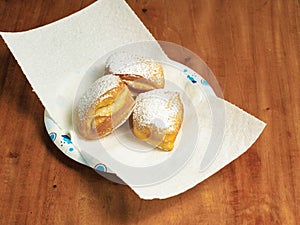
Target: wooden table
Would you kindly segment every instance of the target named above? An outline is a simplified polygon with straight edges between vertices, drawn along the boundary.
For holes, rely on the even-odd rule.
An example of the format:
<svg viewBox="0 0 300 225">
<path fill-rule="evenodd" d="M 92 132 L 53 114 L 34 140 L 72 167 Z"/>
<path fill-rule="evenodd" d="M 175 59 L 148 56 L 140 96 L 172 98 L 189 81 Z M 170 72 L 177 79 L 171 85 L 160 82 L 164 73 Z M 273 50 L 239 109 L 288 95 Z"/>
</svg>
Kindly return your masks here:
<svg viewBox="0 0 300 225">
<path fill-rule="evenodd" d="M 48 137 L 43 121 L 43 108 L 14 58 L 2 40 L 0 42 L 0 180 L 0 224 L 144 224 L 299 224 L 300 200 L 300 87 L 300 2 L 296 0 L 163 0 L 128 0 L 127 2 L 157 39 L 175 42 L 191 50 L 200 56 L 214 72 L 222 88 L 225 99 L 235 104 L 264 121 L 268 124 L 262 135 L 254 145 L 242 156 L 205 181 L 183 194 L 166 200 L 145 201 L 138 198 L 129 187 L 112 183 L 98 175 L 90 169 L 71 160 L 58 150 Z M 22 1 L 0 1 L 0 31 L 21 31 L 37 27 L 57 20 L 75 12 L 90 4 L 94 0 L 62 0 L 58 1 L 42 0 L 26 0 Z"/>
</svg>

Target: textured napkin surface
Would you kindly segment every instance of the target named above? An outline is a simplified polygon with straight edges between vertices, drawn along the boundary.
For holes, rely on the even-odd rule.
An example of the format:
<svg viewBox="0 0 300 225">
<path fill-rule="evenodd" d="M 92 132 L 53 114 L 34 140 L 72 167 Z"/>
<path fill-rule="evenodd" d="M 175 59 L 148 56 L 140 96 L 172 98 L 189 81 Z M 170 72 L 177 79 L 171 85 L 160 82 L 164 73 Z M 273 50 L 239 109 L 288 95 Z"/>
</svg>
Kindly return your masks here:
<svg viewBox="0 0 300 225">
<path fill-rule="evenodd" d="M 64 131 L 72 130 L 72 106 L 78 87 L 86 72 L 97 59 L 120 46 L 135 42 L 146 41 L 156 41 L 150 33 L 123 0 L 99 0 L 86 8 L 72 15 L 51 24 L 32 30 L 14 33 L 4 32 L 0 33 L 6 43 L 21 67 L 32 87 L 51 116 Z M 201 149 L 194 152 L 188 163 L 175 175 L 163 182 L 153 185 L 140 187 L 130 186 L 142 198 L 147 199 L 172 197 L 189 189 L 213 174 L 245 152 L 255 141 L 259 136 L 264 128 L 264 123 L 222 99 L 214 98 L 214 107 L 224 107 L 224 129 L 222 142 L 214 160 L 205 168 L 200 167 L 204 157 L 204 151 L 199 151 L 206 148 L 209 143 L 209 137 L 194 149 Z M 199 110 L 199 117 L 209 117 L 209 110 L 211 106 L 205 101 L 194 101 L 195 107 L 206 110 Z M 205 127 L 208 135 L 212 125 L 208 121 Z M 122 178 L 123 171 L 114 171 Z M 91 161 L 96 160 L 92 157 Z"/>
<path fill-rule="evenodd" d="M 190 160 L 177 174 L 164 182 L 156 185 L 145 187 L 135 187 L 134 190 L 142 199 L 151 199 L 156 198 L 163 199 L 177 195 L 193 187 L 215 173 L 247 151 L 247 150 L 257 139 L 263 130 L 266 124 L 237 107 L 228 102 L 218 98 L 214 98 L 214 107 L 225 107 L 225 124 L 223 136 L 219 148 L 215 157 L 211 159 L 211 163 L 204 168 L 201 168 L 201 163 L 203 163 L 204 155 L 208 149 L 207 148 L 210 136 L 207 137 L 206 141 L 201 140 Z M 201 113 L 204 119 L 205 115 L 209 115 L 209 106 L 207 101 L 202 101 L 197 103 L 197 107 L 204 109 Z M 208 124 L 203 128 L 209 130 L 213 124 Z M 166 192 L 166 187 L 170 187 Z"/>
<path fill-rule="evenodd" d="M 72 129 L 71 118 L 71 112 L 73 101 L 77 88 L 85 73 L 95 60 L 116 48 L 120 46 L 134 42 L 143 41 L 154 40 L 151 34 L 145 27 L 129 7 L 123 0 L 99 0 L 86 8 L 65 18 L 51 24 L 35 29 L 23 32 L 4 32 L 0 33 L 6 43 L 21 67 L 34 90 L 49 113 L 64 131 Z"/>
<path fill-rule="evenodd" d="M 153 149 L 149 151 L 140 151 L 140 149 L 147 149 L 142 145 L 137 148 L 129 143 L 136 143 L 135 138 L 129 128 L 124 125 L 112 134 L 94 142 L 83 140 L 73 135 L 77 145 L 80 147 L 82 156 L 95 166 L 101 160 L 109 168 L 113 171 L 139 195 L 142 199 L 152 199 L 156 198 L 163 199 L 177 195 L 193 187 L 218 171 L 245 152 L 257 139 L 265 127 L 265 123 L 230 103 L 207 92 L 206 87 L 199 83 L 194 84 L 188 80 L 182 71 L 176 68 L 164 65 L 164 69 L 166 81 L 165 89 L 178 91 L 183 99 L 184 111 L 184 117 L 181 129 L 181 135 L 177 138 L 174 149 L 170 152 L 166 152 Z"/>
</svg>

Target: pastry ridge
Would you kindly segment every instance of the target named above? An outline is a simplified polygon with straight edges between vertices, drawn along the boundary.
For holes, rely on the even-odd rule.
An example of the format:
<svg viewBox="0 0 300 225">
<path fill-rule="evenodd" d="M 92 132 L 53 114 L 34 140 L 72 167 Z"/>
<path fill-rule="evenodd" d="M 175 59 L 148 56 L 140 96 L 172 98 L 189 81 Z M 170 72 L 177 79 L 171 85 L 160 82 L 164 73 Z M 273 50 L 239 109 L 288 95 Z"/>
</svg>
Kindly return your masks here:
<svg viewBox="0 0 300 225">
<path fill-rule="evenodd" d="M 78 101 L 76 107 L 74 117 L 75 130 L 83 137 L 87 139 L 98 139 L 107 135 L 124 123 L 131 113 L 135 103 L 128 88 L 121 79 L 117 76 L 110 74 L 102 77 L 95 81 Z"/>
</svg>

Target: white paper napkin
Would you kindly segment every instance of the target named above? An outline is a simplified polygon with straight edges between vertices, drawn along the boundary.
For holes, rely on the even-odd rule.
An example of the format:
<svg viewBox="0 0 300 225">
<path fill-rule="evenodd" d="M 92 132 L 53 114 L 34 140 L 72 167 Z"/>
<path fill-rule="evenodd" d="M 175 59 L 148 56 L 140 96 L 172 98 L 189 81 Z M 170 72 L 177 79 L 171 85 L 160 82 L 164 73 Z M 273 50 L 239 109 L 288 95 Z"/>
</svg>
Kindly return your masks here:
<svg viewBox="0 0 300 225">
<path fill-rule="evenodd" d="M 209 166 L 202 167 L 203 162 L 205 163 L 204 155 L 206 152 L 201 152 L 201 146 L 204 150 L 208 143 L 203 143 L 197 147 L 199 151 L 195 151 L 190 160 L 176 175 L 171 177 L 163 182 L 155 185 L 139 187 L 134 187 L 134 191 L 143 199 L 149 199 L 158 198 L 163 199 L 177 195 L 193 187 L 215 173 L 247 151 L 248 148 L 254 143 L 265 127 L 265 123 L 259 120 L 235 106 L 228 102 L 221 99 L 215 98 L 214 100 L 214 107 L 225 107 L 225 130 L 222 142 L 215 159 L 212 160 Z M 205 102 L 199 102 L 198 107 L 206 107 L 202 104 L 209 104 Z M 204 114 L 209 112 L 203 112 Z M 210 108 L 206 106 L 207 109 Z"/>
<path fill-rule="evenodd" d="M 99 0 L 86 8 L 61 20 L 39 28 L 23 32 L 2 32 L 0 33 L 19 64 L 34 90 L 49 113 L 64 131 L 72 129 L 71 116 L 71 111 L 74 97 L 76 94 L 77 88 L 84 75 L 90 66 L 100 57 L 120 46 L 134 42 L 154 40 L 151 34 L 145 27 L 129 7 L 123 0 Z"/>
<path fill-rule="evenodd" d="M 32 30 L 14 33 L 4 32 L 0 33 L 10 49 L 39 98 L 51 116 L 64 131 L 72 130 L 72 105 L 81 81 L 88 70 L 97 59 L 120 46 L 134 42 L 147 41 L 155 41 L 153 37 L 123 0 L 99 0 L 86 8 L 72 15 L 51 24 Z M 211 97 L 212 98 L 193 99 L 194 107 L 205 110 L 197 110 L 198 117 L 219 116 L 211 114 L 210 107 L 223 108 L 224 122 L 221 145 L 216 149 L 218 154 L 214 152 L 210 155 L 200 149 L 206 149 L 212 134 L 218 136 L 218 132 L 212 132 L 215 120 L 209 120 L 205 126 L 207 132 L 202 134 L 208 137 L 196 147 L 187 164 L 175 175 L 162 182 L 146 186 L 131 185 L 130 181 L 124 175 L 124 171 L 114 170 L 121 178 L 128 182 L 129 186 L 142 198 L 147 199 L 172 197 L 189 189 L 213 174 L 246 151 L 255 141 L 259 136 L 265 125 L 264 123 L 233 105 L 219 98 Z M 205 157 L 211 158 L 216 155 L 209 165 L 204 166 Z M 186 93 L 192 96 L 194 85 L 185 89 Z"/>
<path fill-rule="evenodd" d="M 80 147 L 82 156 L 89 161 L 91 165 L 95 165 L 101 160 L 138 194 L 142 199 L 151 199 L 156 198 L 163 199 L 177 195 L 191 188 L 216 172 L 245 152 L 255 142 L 266 125 L 266 124 L 228 102 L 210 93 L 197 77 L 198 83 L 193 83 L 184 75 L 183 71 L 172 66 L 163 64 L 166 82 L 165 89 L 178 91 L 183 99 L 184 111 L 184 117 L 182 127 L 175 143 L 174 151 L 170 152 L 165 152 L 156 150 L 144 143 L 139 142 L 134 136 L 126 123 L 112 134 L 96 141 L 89 141 L 82 139 L 75 134 L 73 137 L 76 145 Z"/>
</svg>

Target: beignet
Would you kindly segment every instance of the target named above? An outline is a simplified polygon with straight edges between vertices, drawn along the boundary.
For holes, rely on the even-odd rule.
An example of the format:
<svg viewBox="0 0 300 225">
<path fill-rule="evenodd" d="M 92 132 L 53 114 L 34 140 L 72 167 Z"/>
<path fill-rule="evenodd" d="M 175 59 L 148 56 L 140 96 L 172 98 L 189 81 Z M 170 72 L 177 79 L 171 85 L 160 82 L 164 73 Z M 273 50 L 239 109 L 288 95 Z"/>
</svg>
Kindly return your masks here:
<svg viewBox="0 0 300 225">
<path fill-rule="evenodd" d="M 174 148 L 174 143 L 181 126 L 183 119 L 183 115 L 184 111 L 179 92 L 169 91 L 161 89 L 158 89 L 147 92 L 143 93 L 137 96 L 136 100 L 136 104 L 134 109 L 132 118 L 133 132 L 136 137 L 146 142 L 163 150 L 170 151 Z"/>
<path fill-rule="evenodd" d="M 81 136 L 87 139 L 98 139 L 110 133 L 125 122 L 132 112 L 135 103 L 128 88 L 121 79 L 117 76 L 111 74 L 103 76 L 94 82 L 91 86 L 78 101 L 77 106 L 75 110 L 74 117 L 75 129 Z"/>
<path fill-rule="evenodd" d="M 106 72 L 117 75 L 126 83 L 130 90 L 133 96 L 136 97 L 140 93 L 159 88 L 163 88 L 165 83 L 164 78 L 164 74 L 162 66 L 158 63 L 153 60 L 144 58 L 140 56 L 134 55 L 124 52 L 119 52 L 121 53 L 116 53 L 112 55 L 107 59 L 106 64 Z"/>
</svg>

